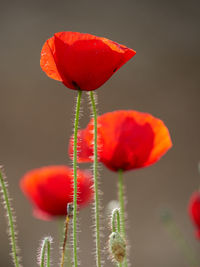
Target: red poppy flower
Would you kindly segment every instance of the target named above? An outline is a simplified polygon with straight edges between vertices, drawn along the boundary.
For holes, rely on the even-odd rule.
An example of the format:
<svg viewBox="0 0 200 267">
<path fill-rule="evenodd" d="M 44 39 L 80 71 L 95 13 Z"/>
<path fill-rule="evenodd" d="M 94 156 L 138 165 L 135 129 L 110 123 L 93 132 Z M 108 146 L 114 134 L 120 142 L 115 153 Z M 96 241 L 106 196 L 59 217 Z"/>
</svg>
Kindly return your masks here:
<svg viewBox="0 0 200 267">
<path fill-rule="evenodd" d="M 48 219 L 48 217 L 57 216 L 62 216 L 66 215 L 67 205 L 68 203 L 73 202 L 73 170 L 65 166 L 47 166 L 49 167 L 44 167 L 30 171 L 24 175 L 20 182 L 20 187 L 24 193 L 32 203 L 34 208 L 34 215 L 43 219 Z M 90 173 L 78 170 L 78 205 L 81 206 L 89 203 L 93 197 L 92 182 Z"/>
<path fill-rule="evenodd" d="M 99 153 L 98 151 L 99 160 L 103 163 L 110 169 L 117 172 L 119 169 L 128 170 L 149 166 L 157 161 L 171 148 L 172 144 L 170 136 L 167 128 L 161 120 L 156 118 L 149 114 L 135 111 L 127 111 L 116 111 L 104 114 L 98 117 L 98 143 Z M 78 148 L 79 146 L 78 157 L 79 162 L 83 162 L 92 161 L 93 149 L 93 120 L 91 120 L 86 129 L 79 131 Z M 69 152 L 72 156 L 73 148 L 73 137 L 70 141 Z"/>
<path fill-rule="evenodd" d="M 47 40 L 42 48 L 40 64 L 42 69 L 49 77 L 64 83 L 64 85 L 71 89 L 79 89 L 88 91 L 95 90 L 103 84 L 121 67 L 137 53 L 134 50 L 130 49 L 125 46 L 104 38 L 94 36 L 94 35 L 76 32 L 60 32 L 54 34 L 54 36 Z"/>
<path fill-rule="evenodd" d="M 196 236 L 199 240 L 200 238 L 200 192 L 196 192 L 192 194 L 189 204 L 189 214 L 191 218 L 197 229 L 196 232 Z"/>
</svg>

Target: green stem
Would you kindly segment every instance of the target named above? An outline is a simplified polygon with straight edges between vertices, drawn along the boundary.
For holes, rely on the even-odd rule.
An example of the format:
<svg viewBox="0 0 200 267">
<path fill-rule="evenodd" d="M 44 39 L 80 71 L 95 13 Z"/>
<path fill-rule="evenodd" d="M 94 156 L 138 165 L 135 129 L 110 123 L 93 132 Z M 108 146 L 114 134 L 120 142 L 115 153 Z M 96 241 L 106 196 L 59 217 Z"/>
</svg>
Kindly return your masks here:
<svg viewBox="0 0 200 267">
<path fill-rule="evenodd" d="M 40 267 L 45 267 L 45 258 L 46 260 L 46 266 L 49 267 L 50 267 L 50 249 L 51 241 L 51 237 L 45 237 L 43 241 L 42 240 L 41 254 L 40 263 Z"/>
<path fill-rule="evenodd" d="M 114 209 L 112 213 L 112 231 L 115 232 L 116 232 L 116 221 L 117 223 L 117 230 L 120 234 L 121 230 L 120 223 L 120 214 L 118 209 Z"/>
<path fill-rule="evenodd" d="M 17 267 L 21 266 L 19 262 L 19 258 L 17 252 L 16 236 L 15 229 L 14 221 L 11 206 L 9 200 L 8 192 L 6 186 L 5 181 L 5 177 L 1 167 L 0 168 L 0 182 L 2 190 L 3 197 L 5 205 L 5 209 L 7 214 L 9 227 L 9 231 L 11 240 L 12 251 L 12 255 L 15 266 Z"/>
<path fill-rule="evenodd" d="M 126 240 L 126 236 L 125 221 L 125 211 L 124 194 L 123 177 L 123 171 L 121 169 L 117 172 L 119 172 L 118 179 L 118 194 L 120 206 L 120 218 L 121 230 L 123 238 Z M 127 259 L 126 257 L 125 257 L 123 265 L 126 267 L 128 266 Z"/>
<path fill-rule="evenodd" d="M 73 161 L 73 165 L 74 183 L 74 188 L 73 207 L 74 207 L 73 214 L 73 248 L 74 266 L 76 267 L 78 266 L 77 251 L 77 143 L 78 125 L 79 119 L 80 107 L 82 91 L 80 90 L 78 90 L 78 95 L 77 99 L 76 110 L 74 126 L 74 142 Z"/>
<path fill-rule="evenodd" d="M 179 228 L 175 221 L 173 219 L 171 215 L 168 211 L 165 211 L 161 216 L 161 217 L 163 224 L 174 239 L 177 243 L 180 249 L 187 260 L 191 267 L 198 267 L 200 266 L 200 262 L 197 259 L 195 255 L 193 250 L 185 239 L 185 238 Z"/>
<path fill-rule="evenodd" d="M 93 92 L 94 91 L 90 91 L 90 96 L 93 113 L 94 125 L 94 155 L 93 168 L 94 184 L 95 204 L 95 225 L 96 245 L 96 265 L 97 267 L 101 267 L 101 258 L 100 239 L 100 229 L 99 216 L 100 218 L 99 211 L 99 204 L 98 185 L 98 156 L 97 137 L 97 115 L 95 99 Z"/>
</svg>

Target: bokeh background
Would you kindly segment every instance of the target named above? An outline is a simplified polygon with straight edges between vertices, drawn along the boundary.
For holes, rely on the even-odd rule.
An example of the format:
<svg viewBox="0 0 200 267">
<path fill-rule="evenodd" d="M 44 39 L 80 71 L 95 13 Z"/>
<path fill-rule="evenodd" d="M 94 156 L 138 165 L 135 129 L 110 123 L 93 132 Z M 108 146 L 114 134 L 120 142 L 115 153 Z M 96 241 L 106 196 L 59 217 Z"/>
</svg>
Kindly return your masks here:
<svg viewBox="0 0 200 267">
<path fill-rule="evenodd" d="M 99 113 L 120 109 L 134 109 L 150 113 L 162 119 L 169 128 L 174 146 L 158 163 L 151 167 L 126 173 L 125 178 L 127 196 L 128 226 L 128 238 L 131 245 L 130 254 L 131 266 L 190 267 L 177 245 L 160 222 L 160 214 L 163 209 L 169 209 L 184 235 L 199 259 L 199 243 L 194 236 L 194 229 L 187 213 L 188 201 L 192 192 L 199 187 L 200 179 L 197 169 L 197 165 L 200 158 L 200 93 L 199 89 L 200 79 L 199 70 L 200 64 L 199 1 L 150 1 L 146 0 L 136 1 L 94 1 L 89 0 L 79 1 L 66 0 L 54 1 L 50 0 L 34 1 L 25 0 L 13 1 L 1 0 L 0 17 L 0 151 L 0 163 L 4 165 L 7 175 L 12 203 L 17 215 L 18 239 L 22 252 L 24 266 L 36 266 L 37 249 L 41 238 L 49 234 L 54 238 L 53 249 L 53 266 L 58 266 L 58 222 L 54 221 L 48 222 L 40 221 L 32 217 L 30 205 L 19 189 L 19 179 L 29 169 L 52 164 L 72 164 L 67 153 L 68 142 L 72 129 L 76 92 L 66 88 L 60 83 L 50 79 L 41 71 L 39 63 L 41 48 L 46 39 L 52 36 L 55 31 L 80 31 L 106 37 L 136 50 L 138 54 L 122 68 L 105 84 L 98 91 Z M 92 239 L 92 227 L 93 221 L 90 207 L 80 211 L 79 223 L 81 230 L 79 237 L 81 266 L 95 266 L 94 255 L 94 243 Z M 116 174 L 100 167 L 102 199 L 102 219 L 104 223 L 104 236 L 101 247 L 105 248 L 109 231 L 105 210 L 108 202 L 116 198 Z M 2 204 L 0 210 L 0 267 L 13 267 L 9 254 L 10 250 L 6 232 L 7 227 Z M 88 102 L 85 93 L 83 104 L 81 127 L 85 127 L 89 119 Z M 105 266 L 113 266 L 109 260 L 105 249 Z"/>
</svg>

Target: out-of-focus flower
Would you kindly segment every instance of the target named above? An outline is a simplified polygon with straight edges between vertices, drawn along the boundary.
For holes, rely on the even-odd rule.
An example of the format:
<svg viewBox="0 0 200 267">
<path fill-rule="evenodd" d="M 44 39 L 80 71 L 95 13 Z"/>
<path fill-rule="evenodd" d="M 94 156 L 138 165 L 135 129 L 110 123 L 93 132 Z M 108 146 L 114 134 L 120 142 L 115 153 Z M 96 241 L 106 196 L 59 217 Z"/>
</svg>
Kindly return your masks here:
<svg viewBox="0 0 200 267">
<path fill-rule="evenodd" d="M 191 216 L 191 219 L 196 227 L 196 236 L 199 240 L 200 238 L 200 192 L 194 192 L 191 197 L 190 201 L 189 202 L 189 209 L 188 207 L 190 218 Z"/>
<path fill-rule="evenodd" d="M 32 170 L 26 173 L 22 178 L 20 182 L 20 186 L 22 190 L 27 197 L 33 204 L 33 214 L 37 217 L 44 219 L 50 218 L 54 216 L 62 216 L 66 215 L 67 211 L 67 204 L 73 202 L 73 173 L 72 169 L 66 166 L 48 166 Z M 83 171 L 78 170 L 78 200 L 77 202 L 80 207 L 87 204 L 91 201 L 93 197 L 93 193 L 91 176 L 89 172 Z"/>
<path fill-rule="evenodd" d="M 75 32 L 59 32 L 54 34 L 54 36 L 47 40 L 42 48 L 40 64 L 42 69 L 49 77 L 62 82 L 66 86 L 71 89 L 77 89 L 89 91 L 96 89 L 106 82 L 114 73 L 136 54 L 135 50 L 130 49 L 125 46 L 104 38 L 95 36 L 90 34 Z"/>
<path fill-rule="evenodd" d="M 98 141 L 99 153 L 98 151 L 99 160 L 110 169 L 114 171 L 123 170 L 125 171 L 148 166 L 158 161 L 172 146 L 170 135 L 168 130 L 164 123 L 160 120 L 147 113 L 143 113 L 131 110 L 127 111 L 125 109 L 104 114 L 98 117 Z M 85 130 L 79 130 L 78 148 L 79 146 L 78 157 L 79 162 L 86 162 L 92 161 L 93 149 L 93 120 L 91 120 Z M 71 156 L 73 152 L 73 136 L 70 141 L 69 150 Z"/>
</svg>

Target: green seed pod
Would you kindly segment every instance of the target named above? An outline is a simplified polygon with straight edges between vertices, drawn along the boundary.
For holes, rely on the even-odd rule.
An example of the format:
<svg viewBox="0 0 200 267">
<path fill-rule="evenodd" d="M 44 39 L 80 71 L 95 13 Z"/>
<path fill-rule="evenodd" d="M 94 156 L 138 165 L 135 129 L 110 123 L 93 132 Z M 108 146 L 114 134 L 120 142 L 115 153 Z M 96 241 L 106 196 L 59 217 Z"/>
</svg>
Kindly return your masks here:
<svg viewBox="0 0 200 267">
<path fill-rule="evenodd" d="M 109 237 L 109 250 L 111 255 L 113 259 L 119 263 L 122 263 L 125 257 L 126 253 L 126 244 L 124 240 L 118 232 L 112 232 L 110 236 Z"/>
</svg>

